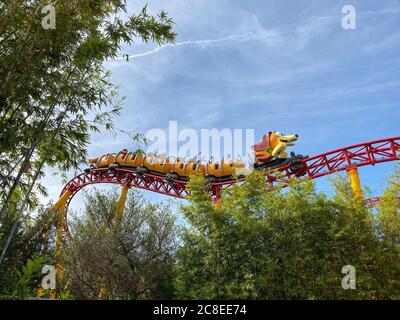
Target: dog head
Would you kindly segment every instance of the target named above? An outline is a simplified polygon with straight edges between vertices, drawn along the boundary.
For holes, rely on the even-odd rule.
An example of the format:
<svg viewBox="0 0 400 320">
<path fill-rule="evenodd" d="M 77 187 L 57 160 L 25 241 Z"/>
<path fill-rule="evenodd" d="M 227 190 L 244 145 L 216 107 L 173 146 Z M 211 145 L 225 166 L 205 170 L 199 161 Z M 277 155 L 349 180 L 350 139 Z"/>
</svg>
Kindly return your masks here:
<svg viewBox="0 0 400 320">
<path fill-rule="evenodd" d="M 294 142 L 298 140 L 298 136 L 297 134 L 291 135 L 285 135 L 280 132 L 275 131 L 269 133 L 270 148 L 272 148 L 272 153 L 271 153 L 273 157 L 285 157 L 287 156 L 285 152 L 284 152 L 287 146 L 295 146 Z"/>
<path fill-rule="evenodd" d="M 276 131 L 272 131 L 274 132 L 270 132 L 270 147 L 274 148 L 279 144 L 281 143 L 285 145 L 286 146 L 292 146 L 296 145 L 294 143 L 296 140 L 297 142 L 298 136 L 297 134 L 293 135 L 284 135 L 283 133 Z"/>
</svg>

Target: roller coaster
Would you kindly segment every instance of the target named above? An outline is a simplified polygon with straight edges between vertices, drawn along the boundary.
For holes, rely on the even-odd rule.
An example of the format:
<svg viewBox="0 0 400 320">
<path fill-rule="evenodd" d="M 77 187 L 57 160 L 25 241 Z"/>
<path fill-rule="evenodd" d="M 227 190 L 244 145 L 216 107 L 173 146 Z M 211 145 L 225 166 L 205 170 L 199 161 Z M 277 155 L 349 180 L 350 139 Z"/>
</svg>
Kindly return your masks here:
<svg viewBox="0 0 400 320">
<path fill-rule="evenodd" d="M 54 206 L 57 216 L 56 246 L 55 250 L 57 274 L 60 280 L 63 276 L 63 266 L 60 259 L 62 244 L 68 233 L 67 210 L 69 203 L 78 192 L 86 186 L 96 184 L 117 184 L 122 186 L 116 210 L 116 218 L 121 221 L 128 190 L 132 187 L 142 189 L 177 198 L 186 198 L 190 192 L 187 187 L 189 176 L 197 174 L 204 175 L 210 187 L 210 198 L 216 206 L 220 205 L 221 190 L 246 180 L 246 176 L 243 172 L 244 164 L 240 161 L 228 161 L 222 160 L 218 163 L 211 160 L 205 163 L 192 159 L 188 161 L 178 158 L 174 160 L 149 154 L 144 155 L 138 151 L 130 153 L 125 149 L 116 154 L 109 154 L 89 160 L 91 166 L 76 176 L 65 185 L 58 200 Z M 400 160 L 400 136 L 361 143 L 341 148 L 310 157 L 291 153 L 290 158 L 285 151 L 288 146 L 293 146 L 299 135 L 284 135 L 279 132 L 269 132 L 253 148 L 255 159 L 254 168 L 263 172 L 266 182 L 274 186 L 286 186 L 290 179 L 296 179 L 300 181 L 306 179 L 316 179 L 336 172 L 347 171 L 352 189 L 356 197 L 365 202 L 366 207 L 372 207 L 378 202 L 380 198 L 363 199 L 362 190 L 358 171 L 359 167 Z"/>
<path fill-rule="evenodd" d="M 64 216 L 63 223 L 63 235 L 68 231 L 67 222 L 67 208 L 74 195 L 86 186 L 96 184 L 118 184 L 122 186 L 122 190 L 118 206 L 120 213 L 123 210 L 128 189 L 132 187 L 146 190 L 178 198 L 185 198 L 190 194 L 187 185 L 189 176 L 195 174 L 204 174 L 210 185 L 210 197 L 214 203 L 218 202 L 222 189 L 244 181 L 246 177 L 240 174 L 243 162 L 225 162 L 223 159 L 220 163 L 210 162 L 204 164 L 191 160 L 184 162 L 179 158 L 174 161 L 140 153 L 129 153 L 124 150 L 116 154 L 109 154 L 96 158 L 90 159 L 91 166 L 68 182 L 64 187 L 57 202 L 54 207 Z M 290 178 L 303 179 L 316 179 L 336 172 L 347 171 L 349 175 L 351 186 L 356 196 L 362 198 L 362 191 L 358 171 L 359 167 L 400 160 L 400 136 L 361 143 L 341 148 L 310 157 L 292 154 L 290 158 L 285 151 L 286 147 L 292 146 L 297 139 L 297 135 L 285 136 L 278 132 L 270 132 L 261 139 L 260 143 L 253 146 L 256 161 L 254 168 L 263 170 L 267 182 L 273 185 L 285 186 Z M 367 206 L 372 206 L 378 202 L 379 198 L 366 199 Z"/>
</svg>

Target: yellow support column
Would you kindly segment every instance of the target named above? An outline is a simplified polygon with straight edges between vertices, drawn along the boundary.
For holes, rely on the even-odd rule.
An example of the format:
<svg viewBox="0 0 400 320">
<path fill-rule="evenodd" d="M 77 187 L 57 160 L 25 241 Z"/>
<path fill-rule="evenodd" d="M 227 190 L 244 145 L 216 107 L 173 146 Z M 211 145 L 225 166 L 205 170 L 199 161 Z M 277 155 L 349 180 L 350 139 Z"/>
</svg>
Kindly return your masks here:
<svg viewBox="0 0 400 320">
<path fill-rule="evenodd" d="M 127 195 L 129 188 L 128 184 L 124 185 L 123 186 L 117 203 L 116 212 L 116 217 L 115 215 L 116 221 L 116 227 L 119 228 L 122 218 L 125 206 Z"/>
<path fill-rule="evenodd" d="M 216 197 L 216 198 L 212 200 L 212 202 L 213 206 L 217 209 L 221 209 L 222 205 L 221 207 L 221 199 L 220 197 Z"/>
<path fill-rule="evenodd" d="M 64 217 L 65 207 L 68 200 L 72 193 L 71 191 L 67 190 L 58 200 L 53 207 L 54 211 L 57 216 L 56 229 L 57 229 L 56 236 L 56 247 L 55 251 L 56 265 L 56 271 L 57 283 L 61 283 L 63 276 L 63 266 L 61 260 L 62 235 L 64 221 Z M 42 288 L 38 288 L 37 293 L 37 298 L 42 298 L 44 295 L 44 291 Z M 56 290 L 50 290 L 50 299 L 57 299 L 57 294 Z M 45 247 L 45 251 L 47 251 L 47 244 L 49 236 L 48 231 L 45 234 L 45 240 L 46 244 Z"/>
<path fill-rule="evenodd" d="M 63 264 L 61 260 L 62 240 L 62 236 L 64 223 L 64 214 L 66 205 L 69 198 L 72 194 L 73 191 L 67 190 L 59 199 L 56 203 L 53 208 L 56 210 L 57 218 L 56 246 L 55 250 L 56 266 L 57 287 L 62 282 L 64 273 L 64 269 Z M 50 293 L 50 299 L 57 299 L 57 293 L 54 289 Z"/>
<path fill-rule="evenodd" d="M 215 189 L 213 193 L 212 203 L 215 209 L 221 209 L 222 206 L 221 201 L 221 189 L 219 188 L 217 189 Z"/>
<path fill-rule="evenodd" d="M 357 167 L 353 167 L 347 170 L 349 176 L 350 182 L 351 187 L 354 193 L 357 198 L 362 199 L 363 197 L 362 189 L 360 181 L 360 179 Z"/>
<path fill-rule="evenodd" d="M 105 286 L 102 286 L 100 289 L 98 296 L 99 299 L 104 300 L 106 297 L 107 290 L 106 290 Z M 101 280 L 104 281 L 104 279 Z"/>
<path fill-rule="evenodd" d="M 43 298 L 44 294 L 44 289 L 40 287 L 40 288 L 37 289 L 36 294 L 37 298 Z"/>
</svg>

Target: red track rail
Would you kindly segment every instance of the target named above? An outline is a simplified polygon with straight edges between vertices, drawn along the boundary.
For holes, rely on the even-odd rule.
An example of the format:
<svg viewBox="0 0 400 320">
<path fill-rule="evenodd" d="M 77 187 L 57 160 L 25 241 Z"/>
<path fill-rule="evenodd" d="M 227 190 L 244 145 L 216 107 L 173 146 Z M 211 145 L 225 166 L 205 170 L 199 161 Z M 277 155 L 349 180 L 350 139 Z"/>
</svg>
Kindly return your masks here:
<svg viewBox="0 0 400 320">
<path fill-rule="evenodd" d="M 266 173 L 266 180 L 272 184 L 286 184 L 289 179 L 294 177 L 298 179 L 303 179 L 308 178 L 315 179 L 332 173 L 359 167 L 392 161 L 400 160 L 400 136 L 396 137 L 367 142 L 338 149 L 301 160 L 303 167 L 301 170 L 294 171 L 287 165 Z M 165 177 L 152 174 L 139 174 L 133 170 L 117 168 L 111 171 L 107 168 L 91 169 L 92 170 L 80 174 L 73 178 L 62 190 L 61 195 L 67 190 L 71 190 L 72 194 L 69 199 L 68 203 L 79 190 L 88 185 L 100 183 L 109 183 L 122 185 L 127 184 L 131 187 L 138 188 L 162 194 L 179 198 L 185 198 L 188 194 L 186 187 L 187 182 L 177 180 L 171 181 L 166 180 Z M 232 185 L 243 180 L 234 180 L 212 184 L 212 192 L 213 196 L 218 196 L 221 189 Z"/>
</svg>

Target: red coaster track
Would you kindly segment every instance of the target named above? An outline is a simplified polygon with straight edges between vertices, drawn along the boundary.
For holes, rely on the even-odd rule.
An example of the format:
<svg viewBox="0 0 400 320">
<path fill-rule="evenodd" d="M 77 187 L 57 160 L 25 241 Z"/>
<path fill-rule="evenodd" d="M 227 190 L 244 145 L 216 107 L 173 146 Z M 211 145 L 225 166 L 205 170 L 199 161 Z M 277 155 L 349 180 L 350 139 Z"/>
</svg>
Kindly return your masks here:
<svg viewBox="0 0 400 320">
<path fill-rule="evenodd" d="M 400 136 L 362 143 L 338 149 L 301 160 L 302 168 L 295 170 L 288 165 L 283 166 L 266 173 L 266 180 L 272 184 L 285 184 L 289 179 L 294 177 L 298 179 L 310 178 L 315 179 L 332 173 L 359 167 L 391 161 L 400 160 Z M 147 173 L 139 174 L 135 171 L 124 168 L 116 168 L 112 170 L 105 168 L 91 169 L 74 177 L 62 190 L 61 195 L 69 189 L 72 193 L 68 200 L 67 206 L 75 194 L 84 187 L 91 184 L 106 183 L 125 185 L 158 193 L 179 198 L 185 198 L 188 194 L 186 187 L 187 182 L 178 180 L 168 181 L 165 177 Z M 220 189 L 228 187 L 245 179 L 221 182 L 212 184 L 212 196 L 219 196 Z"/>
</svg>

